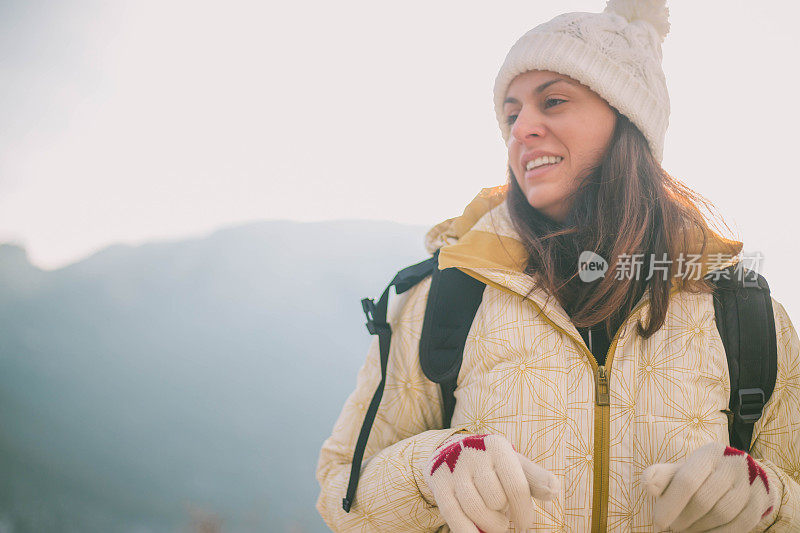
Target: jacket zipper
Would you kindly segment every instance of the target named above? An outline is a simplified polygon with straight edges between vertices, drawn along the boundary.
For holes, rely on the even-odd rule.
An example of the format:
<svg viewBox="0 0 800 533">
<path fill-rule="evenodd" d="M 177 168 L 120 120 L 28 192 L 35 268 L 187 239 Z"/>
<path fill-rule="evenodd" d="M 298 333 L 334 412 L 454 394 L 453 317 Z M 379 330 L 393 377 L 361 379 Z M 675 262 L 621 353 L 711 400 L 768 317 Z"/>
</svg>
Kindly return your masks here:
<svg viewBox="0 0 800 533">
<path fill-rule="evenodd" d="M 593 353 L 589 352 L 589 360 L 594 368 L 596 381 L 596 399 L 594 427 L 594 471 L 592 527 L 592 532 L 606 532 L 608 516 L 608 481 L 610 446 L 610 382 L 609 377 L 620 333 L 630 320 L 649 300 L 645 294 L 622 323 L 615 334 L 610 345 L 606 358 L 605 365 L 598 365 Z M 677 291 L 678 287 L 673 287 L 670 291 L 669 297 Z M 585 350 L 585 344 L 580 344 Z"/>
<path fill-rule="evenodd" d="M 584 342 L 578 344 L 586 354 L 594 370 L 595 380 L 595 408 L 593 457 L 594 471 L 592 513 L 591 532 L 607 532 L 608 511 L 610 436 L 610 372 L 620 333 L 630 320 L 643 305 L 650 299 L 643 297 L 626 318 L 620 325 L 610 344 L 604 365 L 598 365 L 593 353 L 586 346 Z M 564 332 L 574 339 L 567 331 Z"/>
<path fill-rule="evenodd" d="M 596 402 L 598 406 L 605 406 L 610 405 L 609 383 L 606 371 L 605 366 L 598 366 L 598 369 L 596 373 Z"/>
<path fill-rule="evenodd" d="M 609 454 L 610 394 L 608 376 L 606 366 L 598 366 L 595 372 L 596 380 L 596 399 L 594 429 L 594 472 L 592 512 L 592 532 L 607 531 L 608 483 Z M 606 363 L 610 363 L 610 352 Z"/>
</svg>

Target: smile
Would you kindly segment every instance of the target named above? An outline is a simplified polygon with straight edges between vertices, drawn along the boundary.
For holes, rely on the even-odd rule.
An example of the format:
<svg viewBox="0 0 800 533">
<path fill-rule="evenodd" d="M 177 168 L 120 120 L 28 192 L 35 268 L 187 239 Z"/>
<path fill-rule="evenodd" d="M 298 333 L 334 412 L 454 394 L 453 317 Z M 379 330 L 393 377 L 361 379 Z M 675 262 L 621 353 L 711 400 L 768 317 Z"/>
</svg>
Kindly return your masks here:
<svg viewBox="0 0 800 533">
<path fill-rule="evenodd" d="M 525 171 L 524 176 L 527 179 L 534 178 L 544 174 L 561 164 L 563 158 L 556 163 L 551 163 L 538 166 L 530 170 Z"/>
</svg>

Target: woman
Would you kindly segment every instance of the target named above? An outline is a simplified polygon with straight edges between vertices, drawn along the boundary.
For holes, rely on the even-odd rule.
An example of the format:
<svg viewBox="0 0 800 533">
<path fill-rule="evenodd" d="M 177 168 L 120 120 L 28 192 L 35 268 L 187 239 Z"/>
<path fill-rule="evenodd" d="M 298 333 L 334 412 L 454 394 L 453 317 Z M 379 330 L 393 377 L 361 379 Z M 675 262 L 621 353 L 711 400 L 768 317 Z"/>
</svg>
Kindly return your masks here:
<svg viewBox="0 0 800 533">
<path fill-rule="evenodd" d="M 669 29 L 664 1 L 610 1 L 603 13 L 566 13 L 527 32 L 510 50 L 495 82 L 495 109 L 508 152 L 508 185 L 483 190 L 460 216 L 435 226 L 425 238 L 429 252 L 439 251 L 439 269 L 456 268 L 487 284 L 464 349 L 451 427 L 443 428 L 439 387 L 423 376 L 417 350 L 431 277 L 394 299 L 390 320 L 393 332 L 385 392 L 368 443 L 355 502 L 349 513 L 342 510 L 356 438 L 381 373 L 376 339 L 330 438 L 322 446 L 317 475 L 322 488 L 317 509 L 335 531 L 432 531 L 446 526 L 457 532 L 522 530 L 625 531 L 681 530 L 694 531 L 800 530 L 800 420 L 800 341 L 783 307 L 773 299 L 779 362 L 776 387 L 755 427 L 749 453 L 729 447 L 726 414 L 730 390 L 726 354 L 716 327 L 711 288 L 702 276 L 736 261 L 743 244 L 720 237 L 701 214 L 702 199 L 665 173 L 660 166 L 670 104 L 661 65 L 661 44 Z M 586 281 L 577 266 L 587 252 L 608 260 L 606 275 Z M 683 258 L 698 257 L 692 277 Z"/>
</svg>

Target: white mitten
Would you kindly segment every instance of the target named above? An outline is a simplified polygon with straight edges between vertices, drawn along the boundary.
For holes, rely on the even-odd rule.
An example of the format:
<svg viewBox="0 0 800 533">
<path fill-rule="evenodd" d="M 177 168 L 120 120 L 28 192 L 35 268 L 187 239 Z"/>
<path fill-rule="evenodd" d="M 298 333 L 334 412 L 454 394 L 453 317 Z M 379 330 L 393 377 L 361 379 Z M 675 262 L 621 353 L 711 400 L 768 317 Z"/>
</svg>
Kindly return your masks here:
<svg viewBox="0 0 800 533">
<path fill-rule="evenodd" d="M 535 510 L 530 496 L 545 501 L 555 498 L 560 493 L 560 483 L 557 477 L 515 451 L 512 445 L 501 435 L 462 435 L 454 436 L 434 451 L 424 472 L 425 480 L 435 498 L 441 515 L 454 533 L 503 532 L 508 531 L 509 521 L 503 511 L 509 506 L 512 521 L 523 531 L 533 524 Z"/>
<path fill-rule="evenodd" d="M 651 465 L 642 472 L 642 482 L 650 494 L 656 497 L 653 514 L 654 524 L 659 531 L 669 528 L 677 531 L 698 532 L 712 530 L 722 532 L 750 532 L 761 519 L 776 510 L 775 491 L 770 491 L 770 487 L 775 487 L 774 474 L 745 452 L 718 442 L 713 442 L 700 447 L 680 463 L 664 463 Z"/>
</svg>

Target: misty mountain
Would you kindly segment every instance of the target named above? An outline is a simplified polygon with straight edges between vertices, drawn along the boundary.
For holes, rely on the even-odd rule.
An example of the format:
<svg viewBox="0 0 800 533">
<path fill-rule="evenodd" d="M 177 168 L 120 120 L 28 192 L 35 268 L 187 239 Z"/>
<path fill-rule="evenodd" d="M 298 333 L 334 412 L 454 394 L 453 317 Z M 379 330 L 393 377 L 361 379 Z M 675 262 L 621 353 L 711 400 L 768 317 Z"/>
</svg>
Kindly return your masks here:
<svg viewBox="0 0 800 533">
<path fill-rule="evenodd" d="M 422 245 L 425 228 L 373 221 L 341 221 L 317 223 L 267 221 L 219 230 L 202 238 L 130 246 L 113 245 L 83 260 L 55 271 L 43 271 L 30 264 L 22 247 L 0 244 L 0 478 L 0 531 L 77 532 L 187 531 L 219 520 L 223 531 L 326 531 L 314 508 L 318 489 L 314 474 L 319 449 L 354 383 L 370 342 L 359 299 L 378 296 L 397 270 L 427 257 Z"/>
</svg>

